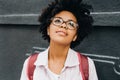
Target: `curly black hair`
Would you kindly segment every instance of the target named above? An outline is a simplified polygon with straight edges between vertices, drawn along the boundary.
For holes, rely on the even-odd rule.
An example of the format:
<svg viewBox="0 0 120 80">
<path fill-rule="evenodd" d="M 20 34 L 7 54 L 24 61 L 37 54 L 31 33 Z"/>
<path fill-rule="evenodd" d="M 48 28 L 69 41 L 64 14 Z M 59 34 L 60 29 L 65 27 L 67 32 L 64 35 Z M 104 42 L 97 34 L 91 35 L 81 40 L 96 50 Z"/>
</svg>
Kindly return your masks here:
<svg viewBox="0 0 120 80">
<path fill-rule="evenodd" d="M 79 26 L 80 26 L 77 30 L 77 37 L 76 41 L 74 41 L 72 42 L 70 47 L 73 48 L 81 43 L 81 42 L 92 30 L 93 19 L 91 15 L 90 14 L 90 9 L 92 9 L 92 6 L 84 3 L 83 4 L 82 0 L 54 0 L 56 1 L 52 2 L 44 9 L 39 17 L 40 26 L 39 31 L 41 34 L 42 32 L 42 37 L 46 40 L 50 41 L 50 37 L 47 34 L 47 29 L 49 26 L 51 22 L 51 20 L 50 19 L 60 12 L 63 11 L 68 11 L 72 13 L 76 18 Z"/>
</svg>

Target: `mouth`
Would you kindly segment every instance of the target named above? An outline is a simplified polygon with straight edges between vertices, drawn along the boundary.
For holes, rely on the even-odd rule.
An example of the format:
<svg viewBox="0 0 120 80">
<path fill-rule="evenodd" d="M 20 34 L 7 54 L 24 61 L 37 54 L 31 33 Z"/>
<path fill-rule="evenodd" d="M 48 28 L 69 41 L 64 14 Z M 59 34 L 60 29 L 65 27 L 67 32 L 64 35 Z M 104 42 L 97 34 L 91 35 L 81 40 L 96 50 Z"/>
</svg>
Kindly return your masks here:
<svg viewBox="0 0 120 80">
<path fill-rule="evenodd" d="M 56 31 L 56 33 L 62 36 L 67 36 L 68 34 L 66 32 L 62 31 Z"/>
</svg>

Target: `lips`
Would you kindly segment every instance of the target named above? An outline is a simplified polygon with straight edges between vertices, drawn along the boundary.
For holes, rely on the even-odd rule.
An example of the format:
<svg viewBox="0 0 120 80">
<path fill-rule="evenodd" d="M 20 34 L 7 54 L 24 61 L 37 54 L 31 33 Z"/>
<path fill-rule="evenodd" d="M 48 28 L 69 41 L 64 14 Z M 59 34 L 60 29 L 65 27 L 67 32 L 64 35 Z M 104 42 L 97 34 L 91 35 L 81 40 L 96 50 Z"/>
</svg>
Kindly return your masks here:
<svg viewBox="0 0 120 80">
<path fill-rule="evenodd" d="M 67 33 L 64 31 L 56 31 L 56 33 L 62 36 L 67 36 Z"/>
</svg>

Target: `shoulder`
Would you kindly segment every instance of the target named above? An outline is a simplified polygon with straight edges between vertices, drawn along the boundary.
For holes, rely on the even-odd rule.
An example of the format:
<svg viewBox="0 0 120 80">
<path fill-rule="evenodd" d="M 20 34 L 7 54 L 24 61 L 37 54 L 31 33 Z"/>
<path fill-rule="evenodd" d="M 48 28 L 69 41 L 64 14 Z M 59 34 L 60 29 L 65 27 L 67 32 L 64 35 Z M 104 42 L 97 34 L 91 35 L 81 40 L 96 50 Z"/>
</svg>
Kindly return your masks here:
<svg viewBox="0 0 120 80">
<path fill-rule="evenodd" d="M 79 52 L 76 52 L 76 53 L 81 55 L 84 59 L 87 58 L 89 66 L 89 68 L 95 66 L 94 63 L 93 59 L 92 59 L 88 56 L 83 53 Z M 79 56 L 79 55 L 78 54 L 78 56 Z"/>
<path fill-rule="evenodd" d="M 96 69 L 94 61 L 90 58 L 88 56 L 89 68 L 89 80 L 98 80 Z"/>
<path fill-rule="evenodd" d="M 44 57 L 42 56 L 47 55 L 45 54 L 47 50 L 44 51 L 35 53 L 33 53 L 26 58 L 24 62 L 25 67 L 29 62 L 29 60 L 32 58 L 30 57 L 34 58 L 33 57 L 35 58 L 38 59 L 38 57 Z M 35 57 L 35 56 L 36 56 L 37 57 Z"/>
<path fill-rule="evenodd" d="M 94 66 L 94 63 L 93 59 L 89 58 L 91 57 L 86 57 L 88 58 L 89 66 Z"/>
</svg>

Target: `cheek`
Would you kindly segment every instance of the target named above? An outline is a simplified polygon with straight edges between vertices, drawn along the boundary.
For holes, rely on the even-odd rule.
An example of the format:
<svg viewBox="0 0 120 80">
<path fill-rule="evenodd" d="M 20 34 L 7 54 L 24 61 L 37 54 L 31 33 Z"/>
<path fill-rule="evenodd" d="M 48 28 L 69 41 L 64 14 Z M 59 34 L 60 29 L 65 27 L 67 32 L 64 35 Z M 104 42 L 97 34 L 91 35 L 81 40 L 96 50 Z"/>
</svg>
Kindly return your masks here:
<svg viewBox="0 0 120 80">
<path fill-rule="evenodd" d="M 47 33 L 50 35 L 51 30 L 52 31 L 51 27 L 51 23 L 47 29 Z"/>
<path fill-rule="evenodd" d="M 54 36 L 55 30 L 56 30 L 54 26 L 50 26 L 49 28 L 48 26 L 47 33 L 49 36 Z"/>
<path fill-rule="evenodd" d="M 78 32 L 74 31 L 70 33 L 71 37 L 73 38 L 78 34 L 76 33 Z"/>
</svg>

